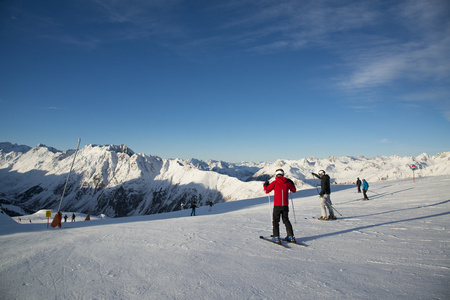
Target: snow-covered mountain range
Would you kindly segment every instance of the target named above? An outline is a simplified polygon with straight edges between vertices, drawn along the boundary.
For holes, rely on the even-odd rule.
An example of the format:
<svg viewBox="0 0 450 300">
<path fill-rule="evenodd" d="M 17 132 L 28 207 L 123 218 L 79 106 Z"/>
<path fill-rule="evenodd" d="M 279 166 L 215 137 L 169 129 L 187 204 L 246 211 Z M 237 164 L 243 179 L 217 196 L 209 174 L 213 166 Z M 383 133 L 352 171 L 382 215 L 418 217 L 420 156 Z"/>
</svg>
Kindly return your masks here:
<svg viewBox="0 0 450 300">
<path fill-rule="evenodd" d="M 331 157 L 323 159 L 313 157 L 296 160 L 286 160 L 280 159 L 272 163 L 267 162 L 253 163 L 249 162 L 229 163 L 221 161 L 189 159 L 164 159 L 160 157 L 136 153 L 124 145 L 87 145 L 79 150 L 74 161 L 75 150 L 61 151 L 41 144 L 33 148 L 28 146 L 5 142 L 0 144 L 0 201 L 6 209 L 11 206 L 10 211 L 16 211 L 18 207 L 28 212 L 34 212 L 44 208 L 57 209 L 61 202 L 61 210 L 116 217 L 151 214 L 179 210 L 182 203 L 186 206 L 194 202 L 200 205 L 260 197 L 264 195 L 261 182 L 270 179 L 277 168 L 283 168 L 287 177 L 293 179 L 298 189 L 313 188 L 319 182 L 310 174 L 323 169 L 329 174 L 334 184 L 354 184 L 357 177 L 364 178 L 370 182 L 385 180 L 413 178 L 412 164 L 417 167 L 415 177 L 446 175 L 450 174 L 450 151 L 434 155 L 422 154 L 416 157 L 382 156 L 367 158 L 361 156 Z M 63 197 L 63 191 L 72 162 L 75 162 Z"/>
</svg>

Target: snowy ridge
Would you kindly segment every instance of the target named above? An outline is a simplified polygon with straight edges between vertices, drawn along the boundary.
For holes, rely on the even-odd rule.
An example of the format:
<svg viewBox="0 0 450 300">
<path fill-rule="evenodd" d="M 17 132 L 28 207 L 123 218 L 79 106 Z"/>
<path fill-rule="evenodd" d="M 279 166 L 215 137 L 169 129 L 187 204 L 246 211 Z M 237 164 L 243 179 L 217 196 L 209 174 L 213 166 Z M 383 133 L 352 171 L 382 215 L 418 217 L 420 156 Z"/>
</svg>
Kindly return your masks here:
<svg viewBox="0 0 450 300">
<path fill-rule="evenodd" d="M 412 177 L 411 164 L 418 166 L 415 177 L 443 175 L 450 174 L 450 151 L 432 156 L 424 154 L 417 157 L 384 156 L 372 158 L 359 157 L 331 157 L 324 159 L 313 158 L 294 160 L 278 160 L 273 163 L 228 163 L 220 161 L 203 161 L 195 159 L 168 159 L 136 153 L 124 145 L 86 145 L 78 152 L 62 204 L 61 210 L 72 211 L 97 215 L 104 214 L 109 217 L 116 217 L 151 214 L 179 210 L 182 202 L 186 206 L 194 202 L 201 206 L 210 202 L 217 203 L 264 196 L 260 182 L 270 179 L 277 168 L 284 168 L 287 177 L 293 180 L 299 190 L 312 188 L 318 183 L 311 174 L 321 169 L 326 170 L 335 184 L 353 184 L 357 177 L 364 178 L 371 182 L 408 178 Z M 5 184 L 0 185 L 0 202 L 9 205 L 15 205 L 28 211 L 36 211 L 46 208 L 57 209 L 59 204 L 75 150 L 60 151 L 41 144 L 34 148 L 8 143 L 0 143 L 0 181 Z"/>
<path fill-rule="evenodd" d="M 276 168 L 283 168 L 287 176 L 311 183 L 314 178 L 311 173 L 320 170 L 325 170 L 330 176 L 335 184 L 354 184 L 357 177 L 373 182 L 377 181 L 409 178 L 413 177 L 411 166 L 415 165 L 417 168 L 415 176 L 431 176 L 446 175 L 450 174 L 450 152 L 445 152 L 433 156 L 422 154 L 416 157 L 386 156 L 378 156 L 374 158 L 366 158 L 362 156 L 353 156 L 339 157 L 331 156 L 325 159 L 319 159 L 314 157 L 306 158 L 299 160 L 278 160 L 272 164 L 267 165 L 254 175 L 256 178 L 270 175 Z"/>
<path fill-rule="evenodd" d="M 202 205 L 210 201 L 214 203 L 243 199 L 256 195 L 262 195 L 260 183 L 255 182 L 247 183 L 233 177 L 210 171 L 204 171 L 193 166 L 190 162 L 177 159 L 163 159 L 159 157 L 135 153 L 124 145 L 117 146 L 111 145 L 100 146 L 96 145 L 87 145 L 78 152 L 66 191 L 61 209 L 93 214 L 104 214 L 110 217 L 151 214 L 181 209 L 181 203 L 187 205 L 193 202 Z M 57 208 L 61 197 L 68 171 L 73 160 L 74 149 L 62 152 L 40 145 L 24 153 L 16 152 L 8 152 L 1 150 L 0 178 L 5 184 L 0 189 L 3 203 L 10 203 L 36 211 L 44 207 Z"/>
<path fill-rule="evenodd" d="M 0 148 L 2 151 L 2 156 L 5 154 L 12 152 L 17 152 L 24 153 L 30 150 L 31 148 L 31 147 L 24 145 L 19 145 L 15 143 L 4 142 L 0 142 Z"/>
</svg>

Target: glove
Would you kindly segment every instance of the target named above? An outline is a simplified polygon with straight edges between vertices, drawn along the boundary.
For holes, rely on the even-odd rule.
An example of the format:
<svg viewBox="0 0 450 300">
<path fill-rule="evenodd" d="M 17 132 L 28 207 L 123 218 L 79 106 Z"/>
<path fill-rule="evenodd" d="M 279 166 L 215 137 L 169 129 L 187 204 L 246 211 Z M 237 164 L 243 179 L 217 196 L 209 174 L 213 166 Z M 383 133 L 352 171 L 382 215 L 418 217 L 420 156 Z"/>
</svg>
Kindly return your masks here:
<svg viewBox="0 0 450 300">
<path fill-rule="evenodd" d="M 265 181 L 264 186 L 268 186 L 269 185 L 269 181 Z"/>
</svg>

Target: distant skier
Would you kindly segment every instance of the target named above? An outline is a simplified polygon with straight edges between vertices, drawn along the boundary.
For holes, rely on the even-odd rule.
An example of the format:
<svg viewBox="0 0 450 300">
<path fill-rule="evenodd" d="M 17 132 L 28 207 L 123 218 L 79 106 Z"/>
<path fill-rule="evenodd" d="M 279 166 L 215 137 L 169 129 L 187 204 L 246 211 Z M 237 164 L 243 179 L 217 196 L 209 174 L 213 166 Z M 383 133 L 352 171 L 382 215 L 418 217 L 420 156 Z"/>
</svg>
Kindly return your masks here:
<svg viewBox="0 0 450 300">
<path fill-rule="evenodd" d="M 369 200 L 368 195 L 367 197 L 367 193 L 369 186 L 368 182 L 364 179 L 363 178 L 362 187 L 364 199 L 362 200 Z"/>
<path fill-rule="evenodd" d="M 72 222 L 75 222 L 75 219 L 76 217 L 74 213 L 72 215 Z"/>
<path fill-rule="evenodd" d="M 210 208 L 209 206 L 209 212 L 213 211 L 212 210 L 213 203 L 211 200 L 209 203 Z"/>
<path fill-rule="evenodd" d="M 181 210 L 184 210 L 184 205 L 182 201 L 181 204 Z"/>
<path fill-rule="evenodd" d="M 195 203 L 192 203 L 191 206 L 191 210 L 192 208 L 191 212 L 191 216 L 195 216 L 196 214 L 195 210 L 196 212 L 196 207 L 197 207 Z"/>
<path fill-rule="evenodd" d="M 361 185 L 362 183 L 360 179 L 359 178 L 358 176 L 356 183 L 358 192 L 359 193 L 361 193 Z"/>
<path fill-rule="evenodd" d="M 67 222 L 67 217 L 68 219 L 67 213 L 64 217 L 64 222 Z"/>
<path fill-rule="evenodd" d="M 318 219 L 321 220 L 335 220 L 337 219 L 334 214 L 332 207 L 332 203 L 330 197 L 331 192 L 330 183 L 330 179 L 329 175 L 326 174 L 324 170 L 320 170 L 318 174 L 312 173 L 311 174 L 316 177 L 320 179 L 321 179 L 321 190 L 319 194 L 321 201 L 321 212 L 322 216 Z M 327 217 L 327 214 L 326 207 L 328 210 L 329 215 Z"/>
<path fill-rule="evenodd" d="M 273 240 L 278 243 L 281 243 L 279 225 L 280 219 L 280 215 L 286 228 L 287 236 L 287 241 L 295 241 L 293 229 L 288 215 L 289 211 L 289 191 L 296 193 L 296 188 L 292 180 L 285 178 L 283 169 L 278 169 L 275 174 L 276 176 L 275 180 L 271 184 L 267 180 L 264 184 L 264 190 L 267 194 L 274 190 L 274 198 L 273 219 L 272 223 L 273 227 Z"/>
</svg>

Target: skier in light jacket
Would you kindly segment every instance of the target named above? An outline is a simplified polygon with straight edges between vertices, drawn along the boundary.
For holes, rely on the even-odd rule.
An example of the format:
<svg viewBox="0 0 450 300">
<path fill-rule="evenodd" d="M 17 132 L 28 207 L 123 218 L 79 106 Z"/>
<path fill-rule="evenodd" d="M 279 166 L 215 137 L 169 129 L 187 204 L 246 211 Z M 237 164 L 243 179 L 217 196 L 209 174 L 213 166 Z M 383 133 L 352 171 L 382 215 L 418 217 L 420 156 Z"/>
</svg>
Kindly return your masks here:
<svg viewBox="0 0 450 300">
<path fill-rule="evenodd" d="M 316 177 L 320 179 L 321 179 L 321 190 L 319 194 L 321 201 L 321 210 L 322 216 L 318 219 L 321 220 L 335 220 L 337 219 L 333 212 L 331 199 L 330 198 L 331 191 L 330 184 L 330 179 L 329 175 L 326 174 L 324 170 L 319 170 L 318 174 L 312 173 L 311 174 Z M 329 215 L 327 216 L 326 208 L 328 209 Z"/>
<path fill-rule="evenodd" d="M 286 226 L 287 238 L 285 238 L 289 241 L 295 242 L 295 239 L 291 222 L 290 222 L 288 214 L 289 212 L 289 191 L 296 193 L 296 188 L 292 180 L 285 178 L 283 169 L 277 169 L 276 172 L 276 177 L 274 181 L 270 183 L 267 180 L 264 184 L 264 189 L 266 193 L 270 193 L 274 189 L 274 197 L 273 220 L 273 241 L 281 243 L 279 228 L 280 216 Z"/>
</svg>

